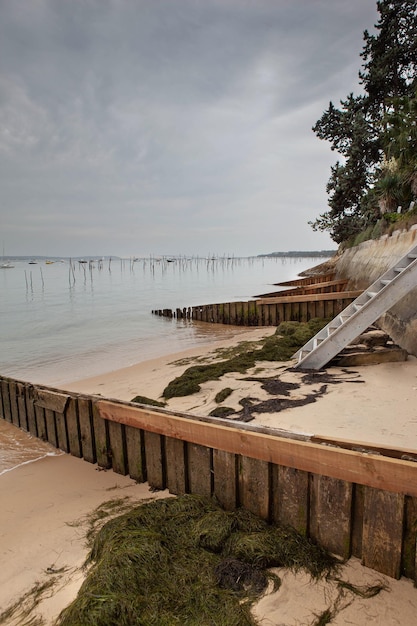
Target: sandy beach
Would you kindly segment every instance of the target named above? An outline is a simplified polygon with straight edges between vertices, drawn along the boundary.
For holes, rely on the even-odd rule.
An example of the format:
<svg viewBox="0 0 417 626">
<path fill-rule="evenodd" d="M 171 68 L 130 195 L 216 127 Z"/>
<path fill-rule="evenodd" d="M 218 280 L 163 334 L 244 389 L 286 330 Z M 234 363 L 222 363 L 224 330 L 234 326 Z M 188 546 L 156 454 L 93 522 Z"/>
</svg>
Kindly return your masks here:
<svg viewBox="0 0 417 626">
<path fill-rule="evenodd" d="M 112 499 L 128 497 L 132 501 L 168 496 L 167 492 L 151 493 L 147 484 L 138 485 L 132 480 L 109 471 L 98 471 L 96 466 L 63 453 L 20 466 L 0 476 L 1 509 L 0 514 L 0 551 L 2 567 L 0 573 L 0 605 L 1 611 L 17 600 L 37 582 L 47 580 L 61 570 L 57 581 L 37 608 L 35 614 L 42 616 L 44 624 L 52 624 L 57 615 L 75 596 L 83 578 L 81 567 L 87 552 L 85 541 L 87 517 L 99 505 Z M 205 383 L 197 395 L 169 400 L 167 407 L 206 416 L 216 405 L 214 398 L 219 389 L 230 387 L 234 392 L 224 403 L 241 410 L 240 399 L 249 396 L 260 402 L 270 395 L 258 381 L 244 380 L 251 377 L 266 378 L 279 375 L 280 379 L 291 384 L 286 401 L 313 395 L 315 400 L 303 406 L 290 406 L 274 413 L 253 413 L 253 423 L 292 431 L 417 450 L 417 359 L 409 357 L 408 361 L 352 368 L 328 368 L 325 378 L 306 382 L 300 373 L 291 371 L 291 363 L 257 363 L 256 368 L 244 374 L 228 374 L 219 381 Z M 310 626 L 325 608 L 337 608 L 332 624 L 379 625 L 416 624 L 417 590 L 409 579 L 393 580 L 366 568 L 356 559 L 349 559 L 340 576 L 356 585 L 384 584 L 387 588 L 374 598 L 364 599 L 347 592 L 341 597 L 333 582 L 314 583 L 303 573 L 279 572 L 284 583 L 277 592 L 265 595 L 253 610 L 261 626 Z M 272 333 L 274 328 L 244 330 L 228 341 L 143 363 L 97 377 L 66 384 L 64 389 L 130 401 L 137 394 L 160 400 L 165 385 L 192 364 L 209 361 L 218 355 L 215 350 L 232 346 L 241 341 L 256 341 Z M 20 621 L 11 619 L 2 623 L 13 625 Z"/>
</svg>

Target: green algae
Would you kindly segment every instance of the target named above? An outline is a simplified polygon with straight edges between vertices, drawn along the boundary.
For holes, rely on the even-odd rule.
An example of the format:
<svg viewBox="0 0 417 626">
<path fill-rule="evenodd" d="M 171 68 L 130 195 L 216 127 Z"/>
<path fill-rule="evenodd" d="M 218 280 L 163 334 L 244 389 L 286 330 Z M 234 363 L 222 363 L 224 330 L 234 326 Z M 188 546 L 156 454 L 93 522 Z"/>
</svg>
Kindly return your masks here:
<svg viewBox="0 0 417 626">
<path fill-rule="evenodd" d="M 192 366 L 186 369 L 184 373 L 169 383 L 162 394 L 165 399 L 190 395 L 199 392 L 202 384 L 211 380 L 217 380 L 226 374 L 231 372 L 244 373 L 258 362 L 263 361 L 287 361 L 291 359 L 292 355 L 322 328 L 327 324 L 328 320 L 315 318 L 306 323 L 294 322 L 283 322 L 277 328 L 274 334 L 254 344 L 252 341 L 250 345 L 239 345 L 234 349 L 228 352 L 228 358 L 220 361 Z"/>
</svg>

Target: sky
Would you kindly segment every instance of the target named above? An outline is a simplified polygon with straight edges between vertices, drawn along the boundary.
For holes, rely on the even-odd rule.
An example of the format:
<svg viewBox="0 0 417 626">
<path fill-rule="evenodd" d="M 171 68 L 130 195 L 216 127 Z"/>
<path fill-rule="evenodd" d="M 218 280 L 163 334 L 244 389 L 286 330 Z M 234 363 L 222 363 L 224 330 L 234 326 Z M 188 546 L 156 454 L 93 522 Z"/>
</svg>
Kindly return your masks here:
<svg viewBox="0 0 417 626">
<path fill-rule="evenodd" d="M 327 210 L 326 184 L 338 156 L 311 129 L 332 100 L 336 105 L 351 92 L 360 93 L 359 74 L 364 29 L 371 31 L 379 18 L 374 0 L 107 0 L 0 0 L 0 241 L 7 255 L 81 256 L 218 255 L 252 256 L 276 251 L 337 249 L 327 233 L 314 232 L 308 223 Z"/>
</svg>

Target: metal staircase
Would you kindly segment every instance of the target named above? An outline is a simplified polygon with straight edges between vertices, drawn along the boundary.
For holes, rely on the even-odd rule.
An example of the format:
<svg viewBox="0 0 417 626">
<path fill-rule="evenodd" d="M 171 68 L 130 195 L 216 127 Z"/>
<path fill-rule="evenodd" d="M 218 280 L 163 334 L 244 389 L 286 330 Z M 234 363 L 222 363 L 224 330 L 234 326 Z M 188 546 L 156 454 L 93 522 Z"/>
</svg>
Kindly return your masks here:
<svg viewBox="0 0 417 626">
<path fill-rule="evenodd" d="M 390 269 L 372 284 L 366 290 L 292 356 L 299 360 L 295 367 L 302 369 L 320 369 L 325 365 L 345 347 L 363 332 L 381 316 L 392 307 L 411 290 L 417 286 L 417 244 Z"/>
</svg>

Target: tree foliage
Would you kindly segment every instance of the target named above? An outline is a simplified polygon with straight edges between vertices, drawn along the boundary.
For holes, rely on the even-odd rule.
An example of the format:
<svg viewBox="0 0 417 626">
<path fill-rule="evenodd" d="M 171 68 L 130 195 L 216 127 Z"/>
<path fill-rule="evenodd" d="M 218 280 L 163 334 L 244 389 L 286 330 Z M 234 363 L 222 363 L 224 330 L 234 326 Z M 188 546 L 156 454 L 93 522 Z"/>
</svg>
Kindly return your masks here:
<svg viewBox="0 0 417 626">
<path fill-rule="evenodd" d="M 331 149 L 339 153 L 341 159 L 331 169 L 331 175 L 327 185 L 329 210 L 311 224 L 314 230 L 328 230 L 336 243 L 345 241 L 371 224 L 376 222 L 382 211 L 395 208 L 397 203 L 409 203 L 415 193 L 417 185 L 416 156 L 416 134 L 417 5 L 415 0 L 383 0 L 376 3 L 380 18 L 375 26 L 375 33 L 364 32 L 364 46 L 361 55 L 363 62 L 359 77 L 364 91 L 363 95 L 356 96 L 352 93 L 336 107 L 332 102 L 312 129 L 319 138 L 330 142 Z"/>
</svg>

